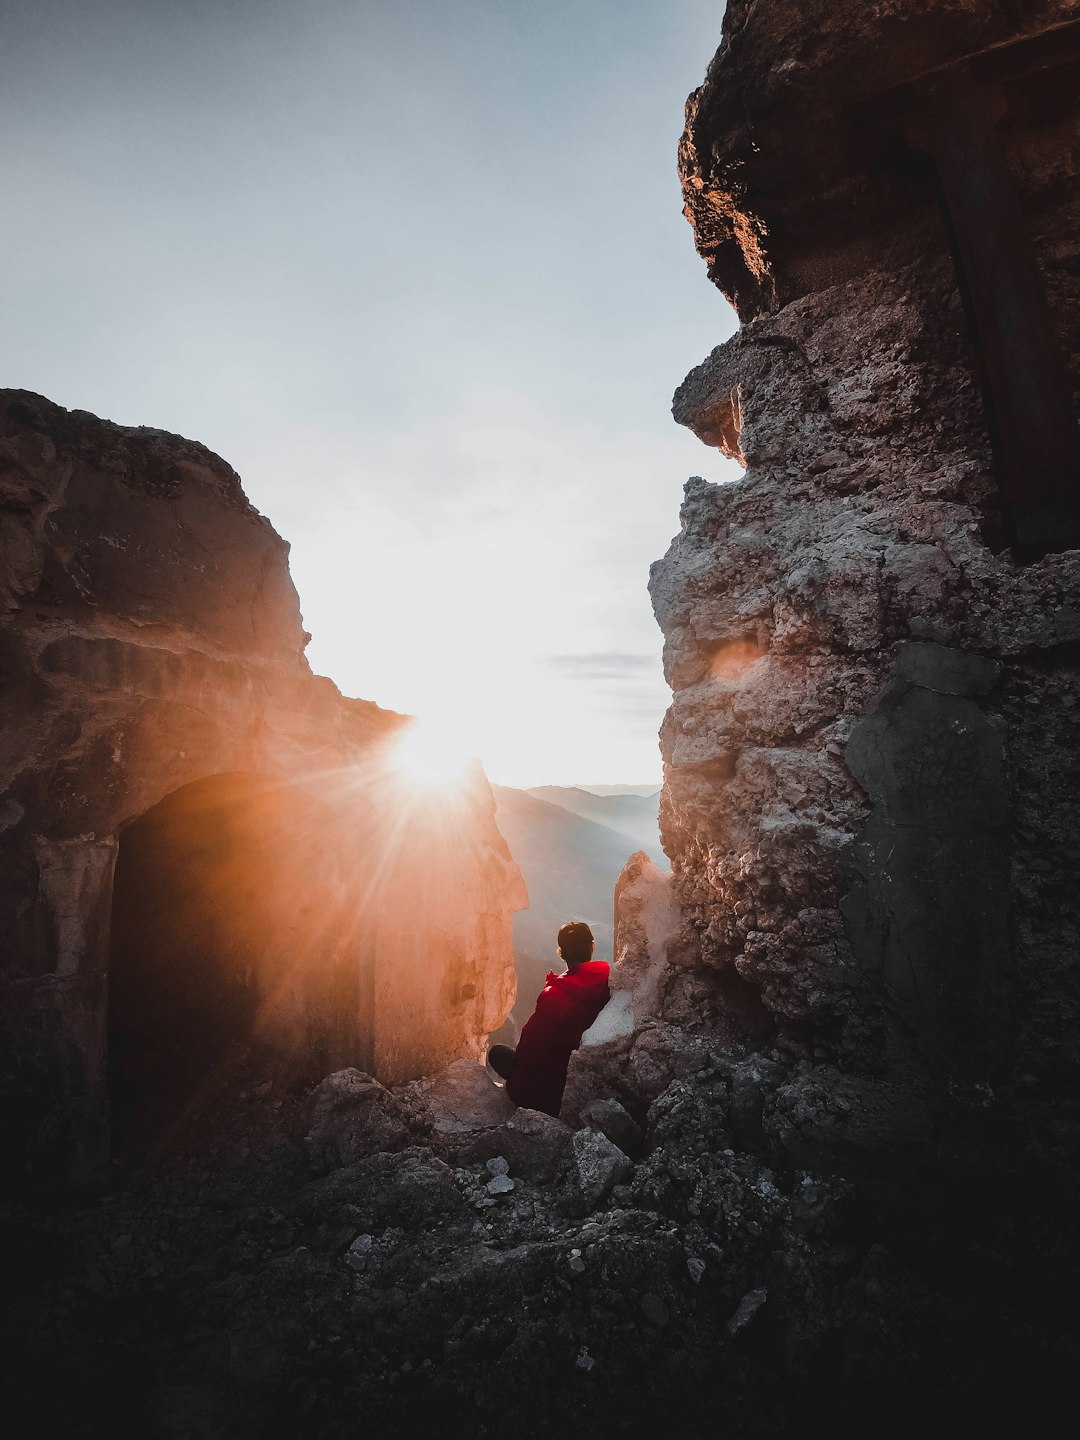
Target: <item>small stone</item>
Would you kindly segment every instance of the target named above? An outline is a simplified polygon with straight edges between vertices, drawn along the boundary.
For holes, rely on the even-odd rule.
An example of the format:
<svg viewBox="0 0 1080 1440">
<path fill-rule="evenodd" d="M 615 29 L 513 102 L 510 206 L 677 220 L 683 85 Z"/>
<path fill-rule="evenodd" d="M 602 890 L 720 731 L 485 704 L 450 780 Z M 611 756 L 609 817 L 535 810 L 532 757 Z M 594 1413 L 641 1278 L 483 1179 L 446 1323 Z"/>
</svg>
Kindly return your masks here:
<svg viewBox="0 0 1080 1440">
<path fill-rule="evenodd" d="M 594 1209 L 610 1195 L 614 1187 L 628 1180 L 633 1168 L 630 1159 L 601 1132 L 585 1129 L 574 1133 L 572 1144 L 578 1188 L 587 1209 Z"/>
<path fill-rule="evenodd" d="M 579 1275 L 584 1273 L 586 1268 L 585 1262 L 580 1255 L 575 1254 L 570 1257 L 569 1264 L 569 1269 L 574 1273 Z"/>
<path fill-rule="evenodd" d="M 693 1282 L 699 1284 L 705 1272 L 705 1263 L 699 1257 L 689 1257 L 687 1260 L 687 1268 Z"/>
<path fill-rule="evenodd" d="M 365 1233 L 357 1236 L 350 1246 L 345 1258 L 348 1266 L 355 1271 L 361 1271 L 366 1268 L 367 1262 L 373 1247 L 373 1236 Z"/>
<path fill-rule="evenodd" d="M 509 1173 L 509 1163 L 504 1156 L 498 1155 L 486 1161 L 486 1168 L 490 1175 L 494 1177 L 502 1175 L 503 1177 Z"/>
<path fill-rule="evenodd" d="M 515 1187 L 515 1183 L 506 1173 L 497 1173 L 487 1184 L 485 1188 L 489 1195 L 499 1195 L 511 1192 Z"/>
<path fill-rule="evenodd" d="M 756 1317 L 766 1303 L 767 1290 L 763 1287 L 752 1290 L 744 1295 L 735 1312 L 727 1323 L 728 1334 L 733 1337 L 745 1330 Z"/>
<path fill-rule="evenodd" d="M 578 1368 L 586 1372 L 590 1372 L 594 1368 L 596 1363 L 594 1359 L 591 1355 L 587 1346 L 583 1346 L 578 1353 L 575 1364 Z"/>
</svg>

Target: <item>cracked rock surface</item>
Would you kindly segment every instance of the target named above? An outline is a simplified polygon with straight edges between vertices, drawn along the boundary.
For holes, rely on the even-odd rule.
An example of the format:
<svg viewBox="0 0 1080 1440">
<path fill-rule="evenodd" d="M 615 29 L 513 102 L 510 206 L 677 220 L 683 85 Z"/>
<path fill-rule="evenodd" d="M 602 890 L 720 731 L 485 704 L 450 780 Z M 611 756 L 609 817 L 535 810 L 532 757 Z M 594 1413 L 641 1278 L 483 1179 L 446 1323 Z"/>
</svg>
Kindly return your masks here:
<svg viewBox="0 0 1080 1440">
<path fill-rule="evenodd" d="M 1006 1284 L 974 1330 L 966 1323 L 973 1302 L 935 1291 L 917 1271 L 880 1245 L 867 1249 L 851 1185 L 787 1166 L 764 1140 L 753 1150 L 738 1141 L 738 1080 L 721 1055 L 666 1088 L 642 1117 L 646 1137 L 636 1164 L 598 1133 L 523 1111 L 497 1124 L 442 1131 L 413 1089 L 389 1092 L 354 1070 L 333 1076 L 311 1093 L 236 1101 L 265 1117 L 259 1140 L 246 1151 L 203 1138 L 155 1170 L 123 1173 L 108 1197 L 46 1208 L 3 1208 L 7 1302 L 2 1322 L 8 1421 L 19 1436 L 352 1436 L 365 1427 L 389 1436 L 496 1436 L 508 1422 L 523 1436 L 549 1435 L 586 1422 L 595 1435 L 643 1435 L 666 1423 L 695 1424 L 723 1436 L 774 1435 L 807 1425 L 807 1404 L 838 1433 L 857 1434 L 872 1413 L 876 1430 L 897 1434 L 929 1396 L 950 1414 L 1016 1413 L 1015 1374 L 1080 1358 L 1017 1308 Z M 332 1152 L 331 1131 L 350 1138 L 358 1116 L 391 1111 L 400 1130 L 396 1146 L 346 1161 Z M 900 1333 L 921 1387 L 909 1395 L 895 1373 L 893 1349 Z M 1003 1363 L 988 1391 L 985 1369 L 993 1355 Z"/>
</svg>

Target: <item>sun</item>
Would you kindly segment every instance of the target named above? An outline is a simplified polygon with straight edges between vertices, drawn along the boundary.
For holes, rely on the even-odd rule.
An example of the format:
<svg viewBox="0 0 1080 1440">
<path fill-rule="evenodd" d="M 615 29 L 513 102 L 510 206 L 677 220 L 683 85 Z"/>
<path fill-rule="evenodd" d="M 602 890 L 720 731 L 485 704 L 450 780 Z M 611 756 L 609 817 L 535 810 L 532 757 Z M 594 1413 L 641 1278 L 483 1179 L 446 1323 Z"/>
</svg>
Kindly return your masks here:
<svg viewBox="0 0 1080 1440">
<path fill-rule="evenodd" d="M 435 789 L 449 788 L 461 783 L 474 761 L 460 740 L 449 731 L 429 721 L 415 721 L 395 744 L 391 762 L 394 770 L 413 785 Z"/>
</svg>

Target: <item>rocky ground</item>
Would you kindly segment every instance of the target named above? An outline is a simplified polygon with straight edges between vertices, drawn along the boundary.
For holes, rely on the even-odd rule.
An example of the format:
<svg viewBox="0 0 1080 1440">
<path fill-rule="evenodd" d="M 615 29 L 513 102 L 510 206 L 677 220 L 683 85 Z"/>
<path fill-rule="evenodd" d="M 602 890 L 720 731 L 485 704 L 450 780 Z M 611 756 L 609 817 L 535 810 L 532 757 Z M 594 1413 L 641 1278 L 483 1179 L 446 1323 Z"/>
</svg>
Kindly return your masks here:
<svg viewBox="0 0 1080 1440">
<path fill-rule="evenodd" d="M 980 1422 L 982 1434 L 1011 1435 L 1031 1423 L 1080 1356 L 1055 1319 L 1000 1295 L 949 1292 L 871 1239 L 849 1185 L 773 1166 L 760 1148 L 732 1142 L 733 1095 L 747 1086 L 717 1054 L 634 1117 L 611 1099 L 593 1104 L 581 1129 L 512 1106 L 476 1063 L 462 1060 L 433 1081 L 390 1092 L 357 1071 L 338 1072 L 308 1094 L 278 1095 L 257 1083 L 220 1108 L 219 1125 L 178 1139 L 171 1154 L 143 1167 L 118 1166 L 114 1190 L 91 1200 L 4 1209 L 7 1435 L 18 1436 L 262 1437 L 562 1435 L 584 1426 L 591 1435 L 647 1435 L 673 1423 L 728 1437 L 815 1433 L 944 1433 Z"/>
</svg>

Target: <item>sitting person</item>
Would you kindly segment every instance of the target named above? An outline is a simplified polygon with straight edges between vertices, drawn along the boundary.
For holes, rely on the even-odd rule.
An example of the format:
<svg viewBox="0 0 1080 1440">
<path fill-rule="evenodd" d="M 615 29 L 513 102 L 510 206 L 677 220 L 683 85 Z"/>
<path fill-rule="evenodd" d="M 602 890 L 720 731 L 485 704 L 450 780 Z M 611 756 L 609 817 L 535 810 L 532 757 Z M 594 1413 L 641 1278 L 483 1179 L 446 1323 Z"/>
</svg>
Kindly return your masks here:
<svg viewBox="0 0 1080 1440">
<path fill-rule="evenodd" d="M 538 1110 L 558 1118 L 560 1110 L 570 1056 L 609 999 L 609 963 L 593 960 L 594 936 L 585 922 L 568 922 L 558 932 L 558 954 L 569 967 L 563 976 L 550 971 L 533 1013 L 521 1032 L 516 1049 L 503 1045 L 492 1046 L 487 1058 L 495 1072 L 506 1080 L 507 1093 L 517 1106 Z"/>
</svg>

